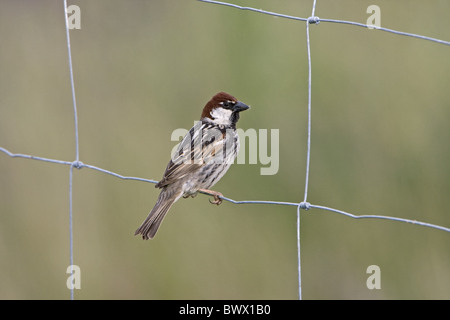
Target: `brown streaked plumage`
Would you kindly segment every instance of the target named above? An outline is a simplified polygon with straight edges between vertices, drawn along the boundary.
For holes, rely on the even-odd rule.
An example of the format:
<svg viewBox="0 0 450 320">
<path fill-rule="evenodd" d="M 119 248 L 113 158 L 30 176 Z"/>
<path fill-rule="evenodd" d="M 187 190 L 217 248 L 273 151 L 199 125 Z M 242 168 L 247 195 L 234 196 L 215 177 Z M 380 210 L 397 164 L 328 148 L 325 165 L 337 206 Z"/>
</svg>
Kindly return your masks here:
<svg viewBox="0 0 450 320">
<path fill-rule="evenodd" d="M 239 119 L 239 113 L 250 108 L 245 104 L 239 101 L 234 97 L 224 92 L 219 92 L 208 101 L 202 111 L 200 122 L 192 128 L 184 138 L 167 166 L 162 179 L 154 186 L 161 189 L 157 202 L 140 227 L 136 230 L 135 235 L 139 234 L 146 240 L 154 237 L 168 211 L 175 202 L 182 197 L 193 197 L 200 191 L 214 195 L 215 201 L 211 203 L 221 204 L 220 193 L 208 189 L 217 183 L 226 172 L 235 158 L 239 149 L 239 141 L 236 131 L 236 124 Z"/>
</svg>

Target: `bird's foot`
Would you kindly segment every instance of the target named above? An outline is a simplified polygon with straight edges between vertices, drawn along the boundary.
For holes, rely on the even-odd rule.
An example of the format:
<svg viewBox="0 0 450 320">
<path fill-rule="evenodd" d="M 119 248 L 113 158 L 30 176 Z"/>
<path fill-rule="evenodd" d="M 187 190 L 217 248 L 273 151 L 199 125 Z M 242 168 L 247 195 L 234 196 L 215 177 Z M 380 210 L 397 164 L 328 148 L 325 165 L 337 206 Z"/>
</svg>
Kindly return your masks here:
<svg viewBox="0 0 450 320">
<path fill-rule="evenodd" d="M 211 195 L 214 197 L 214 201 L 209 200 L 211 204 L 214 204 L 219 205 L 222 203 L 222 199 L 219 197 L 223 197 L 223 194 L 219 192 L 207 189 L 199 189 L 198 191 L 203 193 Z"/>
</svg>

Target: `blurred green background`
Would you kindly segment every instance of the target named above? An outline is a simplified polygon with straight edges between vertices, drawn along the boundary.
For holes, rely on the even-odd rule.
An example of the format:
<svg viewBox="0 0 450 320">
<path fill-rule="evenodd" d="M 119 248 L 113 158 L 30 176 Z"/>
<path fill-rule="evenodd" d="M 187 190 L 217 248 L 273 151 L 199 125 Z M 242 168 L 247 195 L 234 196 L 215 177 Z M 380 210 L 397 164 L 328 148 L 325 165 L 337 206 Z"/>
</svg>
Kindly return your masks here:
<svg viewBox="0 0 450 320">
<path fill-rule="evenodd" d="M 191 128 L 206 101 L 218 91 L 226 91 L 253 107 L 241 115 L 239 128 L 280 129 L 280 165 L 277 175 L 261 176 L 261 164 L 235 164 L 214 189 L 235 200 L 273 200 L 297 202 L 303 200 L 306 155 L 307 93 L 307 67 L 305 23 L 194 1 L 99 1 L 68 1 L 81 7 L 81 30 L 70 31 L 79 119 L 80 161 L 122 174 L 160 180 L 175 143 L 169 139 L 174 128 Z M 450 128 L 450 46 L 346 25 L 323 23 L 310 26 L 312 62 L 312 146 L 309 202 L 360 214 L 382 214 L 450 226 Z M 158 193 L 153 184 L 123 180 L 85 168 L 74 171 L 73 194 L 74 263 L 81 267 L 81 290 L 76 290 L 75 299 L 297 299 L 296 208 L 270 205 L 234 205 L 225 201 L 220 207 L 210 205 L 205 195 L 175 203 L 154 240 L 146 242 L 132 235 L 155 203 Z M 302 286 L 304 299 L 450 299 L 450 234 L 438 230 L 386 220 L 355 220 L 324 211 L 312 210 L 301 214 Z M 75 160 L 74 127 L 62 1 L 0 1 L 0 146 L 13 152 L 69 161 Z M 13 159 L 0 152 L 0 299 L 69 299 L 66 269 L 69 264 L 69 166 L 22 159 Z M 375 3 L 381 7 L 381 26 L 450 41 L 450 1 L 343 1 L 319 0 L 316 9 L 316 16 L 366 23 L 368 6 Z M 302 17 L 309 17 L 313 1 L 233 1 L 235 3 Z M 368 290 L 366 268 L 374 264 L 381 268 L 381 290 Z"/>
</svg>

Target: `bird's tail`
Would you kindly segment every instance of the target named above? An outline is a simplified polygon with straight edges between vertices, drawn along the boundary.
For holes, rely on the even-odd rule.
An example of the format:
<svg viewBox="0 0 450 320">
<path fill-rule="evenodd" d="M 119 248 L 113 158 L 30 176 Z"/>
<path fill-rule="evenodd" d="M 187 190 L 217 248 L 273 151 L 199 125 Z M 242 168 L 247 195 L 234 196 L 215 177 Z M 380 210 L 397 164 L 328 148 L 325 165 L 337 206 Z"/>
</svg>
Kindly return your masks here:
<svg viewBox="0 0 450 320">
<path fill-rule="evenodd" d="M 155 235 L 161 223 L 171 206 L 180 198 L 163 190 L 160 194 L 158 198 L 157 202 L 140 227 L 135 231 L 135 235 L 141 234 L 144 240 L 152 239 Z"/>
</svg>

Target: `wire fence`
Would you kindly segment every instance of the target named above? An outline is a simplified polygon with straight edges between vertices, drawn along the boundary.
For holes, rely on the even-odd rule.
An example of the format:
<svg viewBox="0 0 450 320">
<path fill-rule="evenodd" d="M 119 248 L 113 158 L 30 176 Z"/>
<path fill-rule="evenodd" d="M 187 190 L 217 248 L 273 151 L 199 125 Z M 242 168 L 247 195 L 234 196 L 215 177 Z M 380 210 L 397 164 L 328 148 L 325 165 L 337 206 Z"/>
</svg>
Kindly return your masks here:
<svg viewBox="0 0 450 320">
<path fill-rule="evenodd" d="M 365 214 L 361 215 L 357 215 L 340 210 L 307 202 L 309 178 L 311 140 L 311 109 L 312 103 L 311 99 L 312 83 L 311 53 L 310 46 L 310 35 L 309 30 L 310 24 L 318 24 L 321 22 L 338 23 L 367 28 L 370 27 L 377 30 L 433 42 L 439 44 L 450 45 L 449 41 L 442 40 L 421 35 L 394 30 L 377 26 L 370 26 L 366 24 L 350 21 L 331 19 L 325 19 L 315 16 L 316 0 L 313 1 L 311 17 L 305 18 L 292 16 L 249 7 L 241 6 L 235 4 L 218 1 L 208 0 L 198 0 L 198 1 L 216 5 L 225 6 L 241 10 L 245 10 L 268 15 L 289 19 L 306 22 L 306 29 L 308 68 L 308 88 L 307 151 L 304 198 L 302 202 L 291 202 L 260 200 L 235 200 L 221 195 L 222 199 L 231 203 L 239 205 L 250 204 L 291 206 L 296 208 L 297 218 L 297 250 L 298 272 L 298 297 L 302 300 L 301 271 L 300 219 L 300 211 L 314 209 L 323 210 L 355 219 L 380 219 L 401 222 L 435 229 L 450 233 L 450 228 L 425 222 L 414 220 L 390 216 Z M 14 153 L 0 146 L 0 151 L 12 158 L 19 158 L 47 162 L 55 164 L 65 165 L 70 167 L 69 184 L 69 223 L 70 245 L 70 265 L 74 265 L 73 230 L 73 200 L 72 196 L 73 184 L 73 168 L 80 169 L 85 168 L 101 172 L 123 180 L 132 180 L 156 184 L 159 181 L 131 176 L 126 176 L 105 169 L 81 162 L 79 154 L 78 125 L 76 98 L 73 74 L 69 26 L 68 23 L 67 0 L 64 0 L 64 9 L 67 44 L 68 63 L 70 78 L 75 128 L 75 161 L 66 161 L 18 153 Z M 71 292 L 71 299 L 74 300 L 74 290 L 72 287 Z"/>
</svg>

